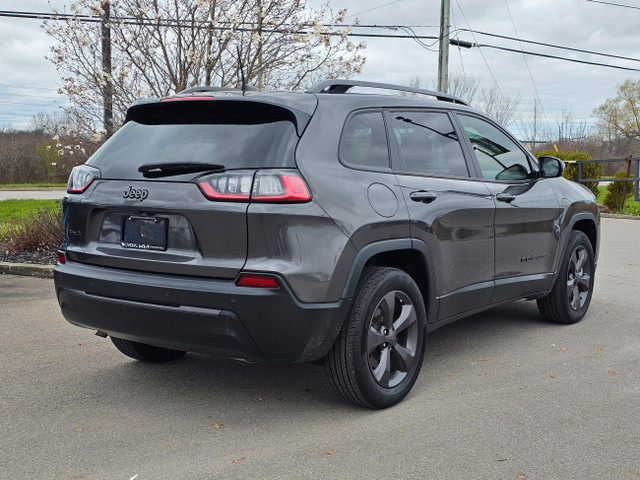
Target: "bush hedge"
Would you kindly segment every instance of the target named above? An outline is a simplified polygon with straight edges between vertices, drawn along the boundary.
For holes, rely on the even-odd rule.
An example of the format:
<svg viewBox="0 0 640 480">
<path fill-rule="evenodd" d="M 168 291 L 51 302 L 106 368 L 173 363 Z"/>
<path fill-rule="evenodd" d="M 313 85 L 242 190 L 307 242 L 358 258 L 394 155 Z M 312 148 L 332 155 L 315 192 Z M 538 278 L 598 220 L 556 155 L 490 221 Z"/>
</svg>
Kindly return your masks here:
<svg viewBox="0 0 640 480">
<path fill-rule="evenodd" d="M 557 151 L 559 152 L 553 151 L 536 152 L 534 155 L 538 158 L 542 156 L 550 156 L 558 158 L 565 162 L 565 169 L 563 173 L 563 177 L 578 183 L 578 165 L 571 161 L 584 160 L 591 160 L 591 156 L 585 152 L 579 152 Z M 598 163 L 583 164 L 582 170 L 583 178 L 601 178 L 603 175 L 603 165 Z M 580 182 L 592 191 L 594 195 L 598 195 L 598 182 Z"/>
<path fill-rule="evenodd" d="M 633 194 L 633 182 L 618 182 L 613 181 L 607 187 L 607 194 L 603 203 L 609 209 L 613 211 L 620 212 L 624 211 L 624 204 L 629 197 Z M 626 172 L 618 172 L 614 178 L 627 178 Z M 623 192 L 625 189 L 625 183 L 626 183 L 626 193 L 623 201 Z M 629 178 L 634 177 L 630 173 Z"/>
</svg>

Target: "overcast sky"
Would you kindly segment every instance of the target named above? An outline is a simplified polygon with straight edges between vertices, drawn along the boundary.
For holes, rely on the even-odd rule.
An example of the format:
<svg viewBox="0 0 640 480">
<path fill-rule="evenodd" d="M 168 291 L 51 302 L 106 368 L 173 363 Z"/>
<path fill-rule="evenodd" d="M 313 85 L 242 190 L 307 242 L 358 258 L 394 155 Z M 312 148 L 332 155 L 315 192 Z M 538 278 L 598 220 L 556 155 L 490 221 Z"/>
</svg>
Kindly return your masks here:
<svg viewBox="0 0 640 480">
<path fill-rule="evenodd" d="M 451 0 L 451 30 L 468 29 L 640 59 L 640 0 L 611 0 L 638 8 L 629 8 L 607 5 L 590 0 Z M 592 110 L 615 94 L 616 86 L 627 78 L 639 78 L 640 72 L 626 71 L 529 56 L 486 48 L 461 49 L 451 46 L 449 71 L 470 73 L 481 77 L 485 86 L 498 89 L 506 95 L 521 95 L 518 117 L 530 118 L 534 99 L 539 95 L 546 123 L 554 130 L 563 109 L 568 107 L 577 121 L 592 121 Z M 0 18 L 0 126 L 28 127 L 32 115 L 40 111 L 52 112 L 65 103 L 65 97 L 57 94 L 59 79 L 54 67 L 45 58 L 51 43 L 37 20 Z M 432 85 L 437 76 L 437 42 L 428 49 L 409 39 L 365 39 L 368 46 L 364 53 L 368 60 L 359 79 L 406 84 L 416 75 Z M 358 18 L 361 24 L 412 26 L 419 35 L 438 35 L 440 0 L 331 0 L 332 9 L 347 8 L 350 22 Z M 451 36 L 463 40 L 640 69 L 640 63 L 548 48 L 459 31 Z M 49 2 L 42 0 L 0 0 L 0 10 L 12 10 L 50 12 Z M 357 30 L 361 33 L 405 34 L 398 30 Z M 51 4 L 62 9 L 69 1 L 51 0 Z M 519 136 L 519 126 L 515 123 L 510 127 Z"/>
</svg>

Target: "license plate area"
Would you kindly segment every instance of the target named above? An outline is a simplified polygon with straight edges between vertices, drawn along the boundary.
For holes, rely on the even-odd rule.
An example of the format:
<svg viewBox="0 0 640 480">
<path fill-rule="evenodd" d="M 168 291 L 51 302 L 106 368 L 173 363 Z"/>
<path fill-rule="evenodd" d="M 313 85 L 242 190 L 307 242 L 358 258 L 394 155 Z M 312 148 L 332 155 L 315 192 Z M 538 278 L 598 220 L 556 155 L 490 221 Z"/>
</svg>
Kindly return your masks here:
<svg viewBox="0 0 640 480">
<path fill-rule="evenodd" d="M 166 251 L 167 247 L 168 218 L 159 217 L 137 216 L 125 216 L 123 223 L 121 246 L 125 248 L 144 250 Z"/>
</svg>

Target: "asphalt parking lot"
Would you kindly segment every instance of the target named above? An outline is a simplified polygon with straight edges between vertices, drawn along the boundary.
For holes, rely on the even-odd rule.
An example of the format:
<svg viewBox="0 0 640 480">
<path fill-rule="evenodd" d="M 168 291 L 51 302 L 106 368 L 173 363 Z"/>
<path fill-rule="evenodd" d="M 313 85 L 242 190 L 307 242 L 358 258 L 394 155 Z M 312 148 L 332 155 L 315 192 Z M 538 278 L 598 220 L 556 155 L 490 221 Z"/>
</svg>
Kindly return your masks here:
<svg viewBox="0 0 640 480">
<path fill-rule="evenodd" d="M 108 341 L 67 323 L 59 312 L 51 280 L 5 275 L 0 277 L 0 478 L 7 479 L 357 479 L 640 479 L 640 221 L 603 219 L 602 242 L 593 303 L 587 317 L 578 325 L 558 326 L 543 322 L 533 302 L 516 302 L 449 325 L 430 335 L 423 370 L 411 394 L 400 405 L 384 411 L 368 411 L 345 404 L 331 390 L 321 367 L 310 365 L 252 365 L 192 355 L 166 365 L 141 364 L 122 356 Z"/>
</svg>

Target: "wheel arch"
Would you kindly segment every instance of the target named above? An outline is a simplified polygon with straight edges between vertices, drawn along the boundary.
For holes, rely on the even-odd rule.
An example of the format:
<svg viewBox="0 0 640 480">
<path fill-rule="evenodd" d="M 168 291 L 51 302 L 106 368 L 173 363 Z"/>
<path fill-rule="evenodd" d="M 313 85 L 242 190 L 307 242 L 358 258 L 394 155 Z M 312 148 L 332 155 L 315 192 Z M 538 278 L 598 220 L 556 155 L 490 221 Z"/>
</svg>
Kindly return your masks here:
<svg viewBox="0 0 640 480">
<path fill-rule="evenodd" d="M 422 293 L 427 317 L 427 324 L 434 322 L 437 317 L 437 305 L 435 291 L 435 271 L 432 258 L 428 247 L 423 241 L 407 239 L 393 239 L 376 242 L 365 246 L 358 252 L 351 268 L 343 293 L 343 298 L 352 298 L 355 294 L 359 279 L 364 269 L 369 266 L 383 266 L 397 268 L 406 272 L 413 278 Z"/>
<path fill-rule="evenodd" d="M 599 247 L 599 238 L 596 220 L 591 215 L 585 214 L 578 215 L 572 219 L 571 230 L 575 230 L 582 231 L 589 239 L 596 258 Z"/>
</svg>

